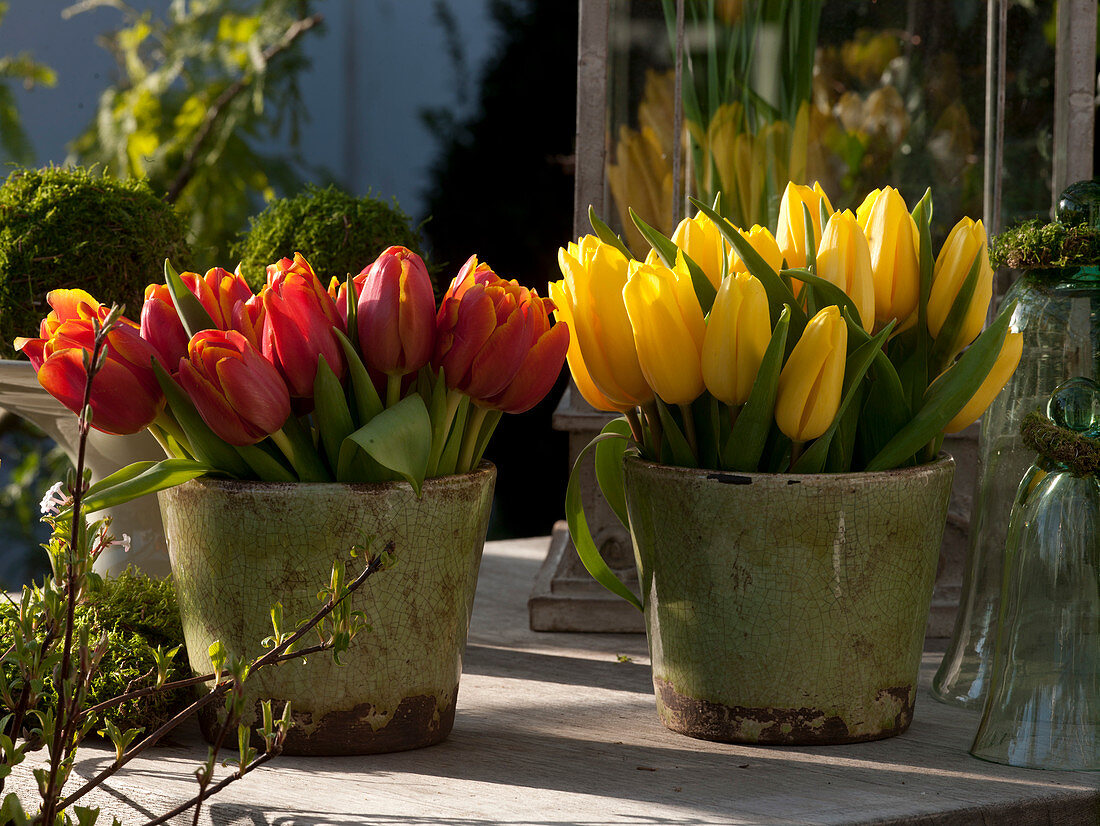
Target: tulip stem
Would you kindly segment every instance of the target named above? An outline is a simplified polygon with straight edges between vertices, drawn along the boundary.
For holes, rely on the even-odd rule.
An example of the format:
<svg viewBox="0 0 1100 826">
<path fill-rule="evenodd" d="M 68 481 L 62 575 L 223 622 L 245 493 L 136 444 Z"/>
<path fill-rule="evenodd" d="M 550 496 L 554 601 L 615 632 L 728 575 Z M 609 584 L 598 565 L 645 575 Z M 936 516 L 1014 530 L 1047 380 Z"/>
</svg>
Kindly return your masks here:
<svg viewBox="0 0 1100 826">
<path fill-rule="evenodd" d="M 178 455 L 177 451 L 173 450 L 167 439 L 166 434 L 155 424 L 152 423 L 146 428 L 164 451 L 168 458 L 184 458 Z"/>
<path fill-rule="evenodd" d="M 451 389 L 447 391 L 445 412 L 440 430 L 432 435 L 432 444 L 427 475 L 428 479 L 439 474 L 439 464 L 445 445 L 448 440 L 453 422 L 463 396 L 458 390 Z"/>
<path fill-rule="evenodd" d="M 633 439 L 637 444 L 642 445 L 644 441 L 643 428 L 640 418 L 638 408 L 634 407 L 624 412 L 629 425 Z"/>
<path fill-rule="evenodd" d="M 656 401 L 651 401 L 642 407 L 649 428 L 652 444 L 652 453 L 651 460 L 659 463 L 661 460 L 661 452 L 663 433 L 659 412 L 656 405 Z"/>
<path fill-rule="evenodd" d="M 792 440 L 789 465 L 792 472 L 796 462 L 800 456 L 804 448 L 805 442 Z"/>
<path fill-rule="evenodd" d="M 393 406 L 400 400 L 401 394 L 401 388 L 403 376 L 399 374 L 387 374 L 386 397 L 386 407 L 389 408 Z"/>
<path fill-rule="evenodd" d="M 472 409 L 467 419 L 456 472 L 461 473 L 468 473 L 472 470 L 472 466 L 480 432 L 485 418 L 490 409 L 476 405 L 471 405 Z"/>
<path fill-rule="evenodd" d="M 179 445 L 182 448 L 192 455 L 193 453 L 189 440 L 178 423 L 166 407 L 157 417 L 152 424 L 173 438 Z"/>
<path fill-rule="evenodd" d="M 682 416 L 684 428 L 684 433 L 693 457 L 698 464 L 699 456 L 698 443 L 695 423 L 692 408 L 690 404 L 678 404 Z"/>
</svg>

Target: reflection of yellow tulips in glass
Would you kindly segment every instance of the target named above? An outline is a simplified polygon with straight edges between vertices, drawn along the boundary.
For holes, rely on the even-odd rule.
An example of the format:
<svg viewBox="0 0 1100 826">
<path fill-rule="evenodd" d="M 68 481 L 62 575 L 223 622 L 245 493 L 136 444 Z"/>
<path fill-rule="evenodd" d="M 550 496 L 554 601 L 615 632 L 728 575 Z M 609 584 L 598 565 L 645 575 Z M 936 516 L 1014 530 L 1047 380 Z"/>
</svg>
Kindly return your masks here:
<svg viewBox="0 0 1100 826">
<path fill-rule="evenodd" d="M 776 240 L 789 268 L 805 268 L 807 263 L 806 235 L 804 205 L 808 207 L 814 232 L 815 242 L 820 242 L 822 232 L 821 217 L 821 205 L 824 204 L 826 213 L 831 214 L 833 210 L 827 195 L 817 182 L 812 187 L 789 183 L 784 192 L 781 203 L 776 235 Z"/>
<path fill-rule="evenodd" d="M 903 322 L 916 310 L 919 294 L 919 277 L 918 238 L 915 224 L 900 193 L 890 186 L 869 194 L 857 211 L 857 218 L 869 242 L 875 294 L 875 311 L 876 325 L 880 328 L 893 318 Z"/>
<path fill-rule="evenodd" d="M 830 427 L 839 407 L 846 363 L 847 327 L 836 305 L 821 310 L 810 320 L 780 373 L 775 408 L 775 418 L 780 430 L 794 442 L 801 443 L 821 436 Z"/>
<path fill-rule="evenodd" d="M 767 228 L 755 224 L 748 232 L 738 228 L 738 233 L 743 237 L 774 271 L 778 272 L 782 267 L 783 256 L 773 235 Z M 731 273 L 748 271 L 746 266 L 735 250 L 731 249 L 729 255 L 728 271 Z"/>
<path fill-rule="evenodd" d="M 875 320 L 875 299 L 869 245 L 854 215 L 848 210 L 835 213 L 831 216 L 822 235 L 817 253 L 817 275 L 842 289 L 852 300 L 858 310 L 859 320 L 865 330 L 869 331 L 873 328 Z"/>
<path fill-rule="evenodd" d="M 581 239 L 579 244 L 570 243 L 568 250 L 559 249 L 558 260 L 564 279 L 551 295 L 569 302 L 566 310 L 572 317 L 571 329 L 580 349 L 570 352 L 582 361 L 584 370 L 577 386 L 593 406 L 600 407 L 600 398 L 588 399 L 583 375 L 587 375 L 601 396 L 615 409 L 623 410 L 649 402 L 653 396 L 640 367 L 629 318 L 623 302 L 623 288 L 627 280 L 628 261 L 620 251 L 590 235 Z"/>
<path fill-rule="evenodd" d="M 705 321 L 688 272 L 681 256 L 674 269 L 658 264 L 629 263 L 629 279 L 621 292 L 631 324 L 639 362 L 646 381 L 656 394 L 668 404 L 686 405 L 693 401 L 705 390 L 701 369 L 701 353 L 705 332 Z"/>
<path fill-rule="evenodd" d="M 721 285 L 723 261 L 729 247 L 715 224 L 707 217 L 701 213 L 692 218 L 686 218 L 681 221 L 671 238 L 672 242 L 696 263 L 716 289 Z"/>
<path fill-rule="evenodd" d="M 707 321 L 702 353 L 702 373 L 707 390 L 722 402 L 731 405 L 741 405 L 747 401 L 771 336 L 769 308 L 766 292 L 760 281 L 748 273 L 733 273 L 724 280 L 717 293 Z"/>
<path fill-rule="evenodd" d="M 1022 332 L 1008 332 L 996 361 L 987 376 L 969 401 L 944 428 L 945 433 L 954 433 L 960 431 L 975 421 L 986 410 L 1014 372 L 1022 355 Z"/>
<path fill-rule="evenodd" d="M 980 256 L 979 272 L 964 321 L 949 351 L 954 354 L 975 339 L 982 330 L 992 295 L 993 272 L 988 261 L 986 235 L 982 222 L 965 217 L 957 223 L 948 236 L 935 262 L 932 285 L 928 303 L 928 329 L 933 338 L 938 337 L 957 296 L 973 265 L 976 256 Z"/>
<path fill-rule="evenodd" d="M 648 246 L 641 234 L 629 219 L 627 214 L 628 206 L 662 232 L 672 225 L 673 182 L 671 156 L 661 143 L 655 130 L 645 125 L 639 132 L 623 125 L 620 130 L 615 162 L 607 165 L 607 179 L 613 197 L 620 211 L 626 241 L 634 254 L 640 255 Z"/>
</svg>

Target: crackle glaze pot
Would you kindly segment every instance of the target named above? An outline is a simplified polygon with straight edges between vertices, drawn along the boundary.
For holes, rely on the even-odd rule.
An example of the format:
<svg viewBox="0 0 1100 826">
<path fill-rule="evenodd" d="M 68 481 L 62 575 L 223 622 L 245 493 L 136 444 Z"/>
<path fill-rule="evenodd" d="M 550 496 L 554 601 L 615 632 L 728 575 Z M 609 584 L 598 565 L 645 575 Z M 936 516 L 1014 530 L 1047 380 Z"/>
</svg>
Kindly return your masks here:
<svg viewBox="0 0 1100 826">
<path fill-rule="evenodd" d="M 326 652 L 250 675 L 246 688 L 258 699 L 290 700 L 297 725 L 291 729 L 283 751 L 293 754 L 356 754 L 396 751 L 432 745 L 445 739 L 453 725 L 462 660 L 492 498 L 496 468 L 486 463 L 474 473 L 426 480 L 419 501 L 407 482 L 366 485 L 239 482 L 199 478 L 159 494 L 191 668 L 198 674 L 212 670 L 207 650 L 218 639 L 233 653 L 262 654 L 260 641 L 271 634 L 270 608 L 281 601 L 288 627 L 313 615 L 320 605 L 316 595 L 329 581 L 333 560 L 347 561 L 349 582 L 365 562 L 362 555 L 352 560 L 348 551 L 372 538 L 377 551 L 393 540 L 395 564 L 368 578 L 352 598 L 352 609 L 364 612 L 369 628 L 359 633 L 337 666 Z M 206 719 L 204 728 L 209 738 L 214 720 Z"/>
<path fill-rule="evenodd" d="M 902 733 L 911 723 L 925 628 L 953 476 L 953 460 L 945 456 L 925 466 L 877 473 L 797 475 L 731 473 L 661 466 L 631 456 L 624 463 L 628 513 L 642 588 L 658 712 L 665 727 L 696 738 L 730 742 L 780 744 L 836 744 L 878 739 Z"/>
</svg>

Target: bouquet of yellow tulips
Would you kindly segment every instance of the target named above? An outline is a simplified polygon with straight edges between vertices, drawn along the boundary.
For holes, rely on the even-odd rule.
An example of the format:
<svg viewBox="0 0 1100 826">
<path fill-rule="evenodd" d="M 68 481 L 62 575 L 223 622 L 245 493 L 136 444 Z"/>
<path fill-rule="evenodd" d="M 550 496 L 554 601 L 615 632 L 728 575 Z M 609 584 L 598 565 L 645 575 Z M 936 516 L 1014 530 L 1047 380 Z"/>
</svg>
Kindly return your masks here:
<svg viewBox="0 0 1100 826">
<path fill-rule="evenodd" d="M 668 239 L 632 212 L 631 217 L 652 248 L 645 261 L 633 260 L 622 240 L 590 210 L 594 232 L 558 251 L 563 279 L 550 285 L 557 316 L 572 328 L 567 357 L 577 389 L 594 408 L 621 413 L 593 443 L 601 487 L 613 506 L 621 499 L 621 459 L 627 448 L 659 463 L 733 471 L 802 473 L 880 471 L 931 461 L 937 455 L 944 433 L 962 430 L 982 413 L 1013 372 L 1021 356 L 1022 335 L 1009 331 L 1010 305 L 983 331 L 993 287 L 982 222 L 961 218 L 935 256 L 930 235 L 931 190 L 910 211 L 900 193 L 891 187 L 871 192 L 855 212 L 834 210 L 822 188 L 790 184 L 783 195 L 776 231 L 737 228 L 704 202 Z M 576 471 L 567 492 L 567 510 L 575 540 L 583 522 Z"/>
</svg>

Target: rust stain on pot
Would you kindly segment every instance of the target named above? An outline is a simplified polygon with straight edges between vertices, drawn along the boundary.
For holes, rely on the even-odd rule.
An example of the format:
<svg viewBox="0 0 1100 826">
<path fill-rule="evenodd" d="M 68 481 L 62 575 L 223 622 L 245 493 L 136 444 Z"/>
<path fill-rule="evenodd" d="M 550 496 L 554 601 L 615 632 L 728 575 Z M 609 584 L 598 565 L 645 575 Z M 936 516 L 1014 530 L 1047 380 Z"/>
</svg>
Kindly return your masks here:
<svg viewBox="0 0 1100 826">
<path fill-rule="evenodd" d="M 455 715 L 458 685 L 446 705 L 440 708 L 436 697 L 424 695 L 403 698 L 392 714 L 366 703 L 360 704 L 350 709 L 329 712 L 316 721 L 310 711 L 292 711 L 295 724 L 286 737 L 283 753 L 289 755 L 345 755 L 387 753 L 433 745 L 445 739 L 452 729 Z M 210 705 L 200 711 L 200 727 L 205 738 L 212 743 L 218 731 L 217 713 Z M 388 722 L 376 729 L 368 722 L 381 716 L 388 718 Z M 254 725 L 251 745 L 261 747 L 263 742 Z M 256 708 L 257 722 L 262 718 L 258 702 Z M 274 710 L 279 713 L 280 701 L 273 701 Z"/>
<path fill-rule="evenodd" d="M 868 733 L 860 732 L 858 722 L 851 728 L 843 718 L 812 708 L 783 708 L 731 706 L 681 695 L 668 681 L 653 679 L 663 723 L 670 729 L 696 738 L 724 742 L 759 743 L 777 745 L 822 745 L 861 742 L 880 739 L 902 733 L 912 720 L 912 690 L 907 687 L 882 689 L 876 699 L 899 704 L 893 726 Z"/>
</svg>

